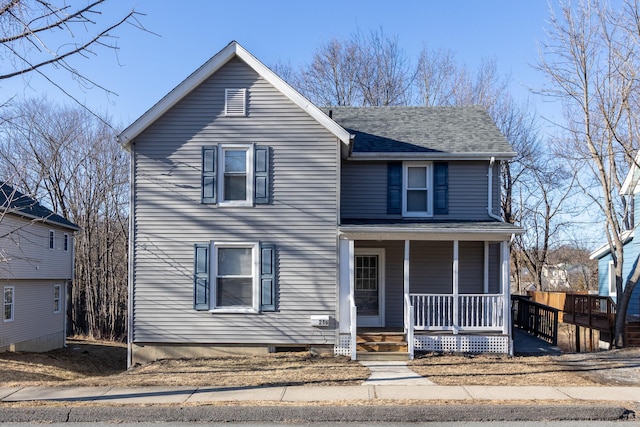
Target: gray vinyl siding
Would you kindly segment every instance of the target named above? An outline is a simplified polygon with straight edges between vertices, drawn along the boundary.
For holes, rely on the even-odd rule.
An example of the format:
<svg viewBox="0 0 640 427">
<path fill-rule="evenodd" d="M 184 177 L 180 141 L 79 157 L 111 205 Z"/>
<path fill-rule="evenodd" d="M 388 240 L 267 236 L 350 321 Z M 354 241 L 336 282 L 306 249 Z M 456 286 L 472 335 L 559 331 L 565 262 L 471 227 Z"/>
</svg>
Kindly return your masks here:
<svg viewBox="0 0 640 427">
<path fill-rule="evenodd" d="M 458 269 L 459 273 L 458 277 L 459 289 L 459 293 L 464 294 L 479 294 L 484 293 L 484 242 L 470 242 L 460 241 L 459 246 Z"/>
<path fill-rule="evenodd" d="M 0 317 L 0 348 L 56 334 L 64 331 L 65 314 L 63 309 L 58 313 L 54 313 L 54 284 L 61 284 L 61 308 L 64 308 L 65 294 L 65 283 L 60 281 L 38 280 L 0 280 L 0 291 L 6 286 L 14 286 L 14 321 L 3 321 Z"/>
<path fill-rule="evenodd" d="M 400 218 L 400 215 L 387 215 L 387 162 L 365 162 L 347 161 L 342 163 L 341 190 L 341 217 L 345 219 L 387 219 Z M 443 220 L 486 220 L 491 219 L 487 213 L 488 193 L 488 162 L 476 161 L 453 161 L 449 163 L 449 204 L 448 215 L 434 215 L 434 219 Z M 499 167 L 497 162 L 494 166 L 493 190 L 494 212 L 499 213 L 500 190 Z"/>
<path fill-rule="evenodd" d="M 338 144 L 336 138 L 238 59 L 233 59 L 140 135 L 133 145 L 135 174 L 134 197 L 134 261 L 133 342 L 173 343 L 306 344 L 334 344 L 334 328 L 312 328 L 309 316 L 316 313 L 335 317 L 337 286 L 337 172 Z M 193 244 L 210 242 L 259 242 L 276 245 L 277 277 L 277 312 L 253 314 L 214 313 L 193 310 Z M 219 207 L 200 203 L 201 147 L 220 143 L 251 143 L 271 147 L 271 203 L 252 207 Z M 248 88 L 248 117 L 224 117 L 224 88 Z"/>
<path fill-rule="evenodd" d="M 501 293 L 500 278 L 501 267 L 500 262 L 500 243 L 490 243 L 489 246 L 489 293 L 494 294 Z"/>
<path fill-rule="evenodd" d="M 73 232 L 59 227 L 50 226 L 46 224 L 33 223 L 29 220 L 11 215 L 5 215 L 0 222 L 0 264 L 0 279 L 32 279 L 36 280 L 51 279 L 68 280 L 72 279 L 73 263 Z M 53 230 L 55 234 L 55 249 L 49 249 L 49 230 Z M 69 246 L 66 252 L 63 246 L 65 232 L 69 237 Z"/>
<path fill-rule="evenodd" d="M 449 241 L 411 241 L 410 246 L 410 293 L 418 293 L 447 294 L 452 293 L 453 267 L 453 242 Z"/>
</svg>

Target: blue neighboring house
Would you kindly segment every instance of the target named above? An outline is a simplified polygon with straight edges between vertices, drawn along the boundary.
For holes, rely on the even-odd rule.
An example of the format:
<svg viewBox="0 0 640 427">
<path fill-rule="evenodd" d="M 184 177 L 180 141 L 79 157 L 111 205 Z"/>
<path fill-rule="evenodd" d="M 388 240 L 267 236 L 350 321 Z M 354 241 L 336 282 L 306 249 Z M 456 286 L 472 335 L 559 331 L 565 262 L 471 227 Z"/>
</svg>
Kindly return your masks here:
<svg viewBox="0 0 640 427">
<path fill-rule="evenodd" d="M 604 296 L 610 296 L 617 304 L 617 299 L 615 281 L 615 273 L 611 251 L 607 242 L 591 253 L 590 258 L 598 260 L 598 283 L 599 295 Z M 632 271 L 633 267 L 637 261 L 640 254 L 640 236 L 635 237 L 635 227 L 634 229 L 623 232 L 621 236 L 623 243 L 624 258 L 623 273 L 623 287 Z M 634 201 L 634 214 L 635 218 L 640 218 L 640 169 L 637 165 L 640 160 L 640 154 L 639 152 L 625 180 L 621 189 L 621 194 L 633 195 Z M 627 320 L 636 321 L 640 320 L 640 286 L 636 286 L 630 300 L 627 313 Z"/>
</svg>

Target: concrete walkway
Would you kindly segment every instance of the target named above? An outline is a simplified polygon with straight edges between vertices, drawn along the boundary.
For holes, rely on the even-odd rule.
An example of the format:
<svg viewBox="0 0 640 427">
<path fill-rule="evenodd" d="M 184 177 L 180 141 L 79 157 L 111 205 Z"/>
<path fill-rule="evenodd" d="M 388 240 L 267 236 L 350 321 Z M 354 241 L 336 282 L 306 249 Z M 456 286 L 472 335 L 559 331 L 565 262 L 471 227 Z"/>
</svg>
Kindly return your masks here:
<svg viewBox="0 0 640 427">
<path fill-rule="evenodd" d="M 571 403 L 582 401 L 609 401 L 617 404 L 640 401 L 640 387 L 563 387 L 541 386 L 443 386 L 433 385 L 426 387 L 422 385 L 363 385 L 359 386 L 300 386 L 266 387 L 134 387 L 127 388 L 111 387 L 20 387 L 0 388 L 0 401 L 7 402 L 44 401 L 108 403 L 115 404 L 166 404 L 255 401 L 280 402 L 310 402 L 398 400 L 436 401 L 442 400 L 457 401 L 468 403 L 487 401 L 557 401 Z"/>
<path fill-rule="evenodd" d="M 363 382 L 363 386 L 387 385 L 410 386 L 431 386 L 435 384 L 426 378 L 419 375 L 407 367 L 407 363 L 402 361 L 360 361 L 361 364 L 369 369 L 371 373 L 369 378 Z"/>
</svg>

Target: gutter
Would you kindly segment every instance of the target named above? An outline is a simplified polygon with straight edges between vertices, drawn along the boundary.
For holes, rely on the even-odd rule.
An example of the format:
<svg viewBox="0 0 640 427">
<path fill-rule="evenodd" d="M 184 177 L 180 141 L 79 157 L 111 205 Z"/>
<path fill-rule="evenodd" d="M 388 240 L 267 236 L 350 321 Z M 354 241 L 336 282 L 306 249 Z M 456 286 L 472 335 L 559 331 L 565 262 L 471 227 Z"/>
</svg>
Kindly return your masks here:
<svg viewBox="0 0 640 427">
<path fill-rule="evenodd" d="M 489 164 L 488 173 L 488 203 L 487 207 L 488 215 L 492 218 L 497 220 L 501 222 L 504 222 L 502 217 L 495 214 L 493 212 L 492 188 L 493 184 L 493 168 L 495 161 L 495 157 L 491 157 Z"/>
</svg>

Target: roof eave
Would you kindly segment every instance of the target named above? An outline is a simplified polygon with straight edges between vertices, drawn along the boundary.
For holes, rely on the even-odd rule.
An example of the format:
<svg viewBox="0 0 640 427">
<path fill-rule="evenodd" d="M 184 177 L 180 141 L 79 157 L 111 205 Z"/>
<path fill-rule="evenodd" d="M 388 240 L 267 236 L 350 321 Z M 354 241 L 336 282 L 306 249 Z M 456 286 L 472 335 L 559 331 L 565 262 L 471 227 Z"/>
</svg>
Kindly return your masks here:
<svg viewBox="0 0 640 427">
<path fill-rule="evenodd" d="M 342 142 L 348 146 L 351 137 L 349 133 L 267 67 L 239 44 L 233 41 L 215 55 L 166 95 L 156 104 L 116 137 L 119 142 L 128 151 L 134 139 L 193 90 L 210 77 L 236 55 L 245 62 L 267 81 L 279 90 L 293 102 L 305 111 Z"/>
<path fill-rule="evenodd" d="M 10 209 L 6 213 L 27 219 L 49 225 L 53 225 L 59 227 L 74 231 L 79 231 L 82 229 L 76 225 L 72 225 L 61 223 L 57 221 L 26 213 L 15 209 Z"/>
<path fill-rule="evenodd" d="M 492 158 L 496 160 L 512 160 L 517 154 L 513 152 L 486 152 L 464 153 L 436 152 L 414 152 L 381 152 L 351 153 L 349 160 L 400 160 L 404 159 L 437 160 L 491 160 Z"/>
</svg>

